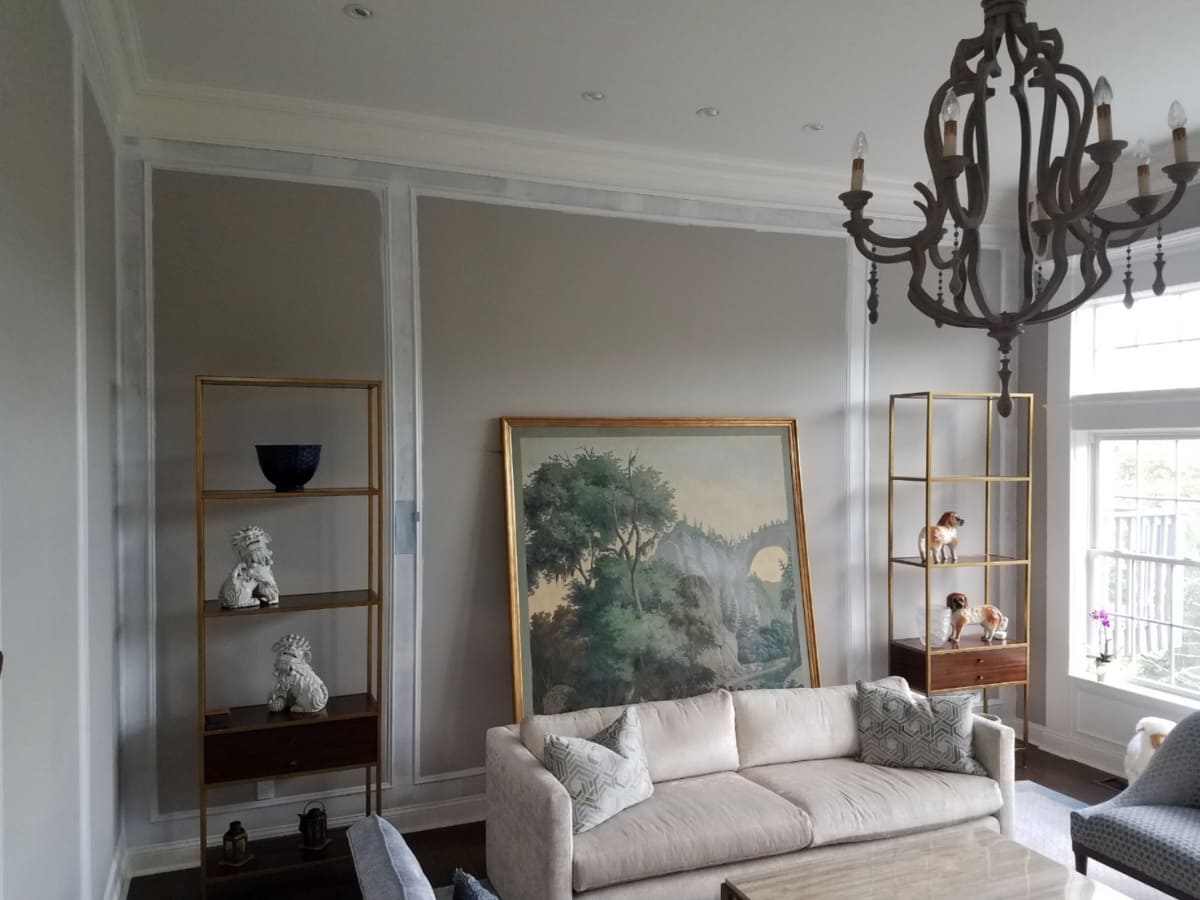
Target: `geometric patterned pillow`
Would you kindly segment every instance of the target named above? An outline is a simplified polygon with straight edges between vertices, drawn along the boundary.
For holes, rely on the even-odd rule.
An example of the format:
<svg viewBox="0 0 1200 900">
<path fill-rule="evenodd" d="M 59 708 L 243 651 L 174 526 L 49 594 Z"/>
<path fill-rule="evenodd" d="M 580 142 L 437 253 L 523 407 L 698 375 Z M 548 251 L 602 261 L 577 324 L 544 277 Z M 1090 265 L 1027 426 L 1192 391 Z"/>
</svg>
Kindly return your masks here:
<svg viewBox="0 0 1200 900">
<path fill-rule="evenodd" d="M 610 725 L 589 739 L 562 737 L 547 733 L 544 744 L 546 767 L 565 787 L 572 800 L 573 830 L 577 834 L 591 829 L 625 809 L 650 797 L 653 792 L 637 711 L 630 706 Z"/>
<path fill-rule="evenodd" d="M 857 717 L 860 742 L 860 762 L 884 766 L 941 770 L 965 774 L 987 776 L 987 772 L 973 757 L 973 695 L 968 693 L 935 695 L 928 698 L 915 696 L 906 689 L 898 690 L 859 680 Z"/>
</svg>

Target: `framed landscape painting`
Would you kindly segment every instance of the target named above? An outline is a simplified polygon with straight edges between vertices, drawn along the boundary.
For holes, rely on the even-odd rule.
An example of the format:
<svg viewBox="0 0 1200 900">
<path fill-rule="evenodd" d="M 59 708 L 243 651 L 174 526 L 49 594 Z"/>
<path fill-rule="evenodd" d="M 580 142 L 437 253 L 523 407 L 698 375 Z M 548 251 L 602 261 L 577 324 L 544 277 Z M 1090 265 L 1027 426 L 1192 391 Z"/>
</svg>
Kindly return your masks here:
<svg viewBox="0 0 1200 900">
<path fill-rule="evenodd" d="M 515 717 L 696 695 L 716 688 L 811 687 L 820 682 L 812 616 L 795 420 L 783 419 L 554 419 L 503 418 Z"/>
</svg>

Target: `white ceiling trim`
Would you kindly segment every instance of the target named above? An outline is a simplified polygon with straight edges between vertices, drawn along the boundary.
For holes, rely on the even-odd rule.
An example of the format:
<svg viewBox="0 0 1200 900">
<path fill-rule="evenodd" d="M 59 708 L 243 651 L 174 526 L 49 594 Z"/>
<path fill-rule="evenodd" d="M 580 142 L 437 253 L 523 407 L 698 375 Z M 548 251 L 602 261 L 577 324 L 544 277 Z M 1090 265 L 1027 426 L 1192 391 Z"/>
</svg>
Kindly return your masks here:
<svg viewBox="0 0 1200 900">
<path fill-rule="evenodd" d="M 129 0 L 62 0 L 78 8 L 97 47 L 123 135 L 306 153 L 586 187 L 650 193 L 683 198 L 745 203 L 842 213 L 837 197 L 848 181 L 848 172 L 598 140 L 328 102 L 154 80 L 147 76 L 137 21 Z M 892 219 L 919 219 L 911 203 L 916 196 L 910 180 L 872 173 L 873 212 Z"/>
<path fill-rule="evenodd" d="M 122 131 L 135 136 L 321 154 L 363 160 L 599 188 L 638 191 L 695 199 L 734 201 L 826 211 L 842 210 L 837 198 L 848 178 L 848 172 L 791 166 L 724 156 L 681 152 L 628 143 L 612 142 L 333 103 L 147 80 L 119 116 Z M 871 208 L 889 216 L 917 218 L 910 201 L 916 196 L 910 182 L 873 175 L 870 186 L 877 194 Z"/>
</svg>

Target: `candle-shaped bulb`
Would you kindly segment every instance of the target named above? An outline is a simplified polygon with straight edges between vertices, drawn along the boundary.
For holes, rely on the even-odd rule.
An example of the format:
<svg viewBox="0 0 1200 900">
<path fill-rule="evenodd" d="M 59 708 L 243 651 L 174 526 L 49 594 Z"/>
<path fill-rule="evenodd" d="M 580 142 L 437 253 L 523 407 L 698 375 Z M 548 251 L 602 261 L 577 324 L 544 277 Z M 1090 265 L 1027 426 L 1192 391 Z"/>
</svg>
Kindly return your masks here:
<svg viewBox="0 0 1200 900">
<path fill-rule="evenodd" d="M 868 151 L 868 143 L 865 133 L 860 131 L 856 136 L 852 145 L 852 164 L 851 191 L 861 191 L 863 187 L 863 182 L 865 167 L 865 156 Z"/>
<path fill-rule="evenodd" d="M 1168 123 L 1172 131 L 1173 145 L 1176 163 L 1185 163 L 1189 161 L 1187 123 L 1187 115 L 1181 103 L 1177 100 L 1170 105 L 1168 116 Z"/>
<path fill-rule="evenodd" d="M 960 114 L 960 104 L 955 90 L 951 88 L 946 94 L 942 107 L 942 116 L 944 121 L 943 132 L 943 155 L 947 157 L 956 155 L 958 151 L 958 134 L 957 121 Z"/>
<path fill-rule="evenodd" d="M 1099 141 L 1111 141 L 1113 137 L 1111 111 L 1111 105 L 1113 98 L 1112 89 L 1106 77 L 1102 76 L 1097 80 L 1093 93 L 1096 115 Z"/>
<path fill-rule="evenodd" d="M 852 157 L 856 159 L 863 159 L 867 153 L 869 148 L 867 137 L 863 131 L 857 133 L 852 146 Z"/>
<path fill-rule="evenodd" d="M 955 90 L 952 88 L 946 92 L 941 112 L 943 119 L 947 121 L 957 121 L 960 114 L 960 104 Z"/>
<path fill-rule="evenodd" d="M 1185 109 L 1179 101 L 1175 99 L 1170 106 L 1168 116 L 1168 122 L 1169 126 L 1172 130 L 1186 127 L 1188 120 Z"/>
<path fill-rule="evenodd" d="M 1150 170 L 1151 152 L 1149 147 L 1144 139 L 1138 139 L 1133 152 L 1134 158 L 1137 163 L 1137 179 L 1139 196 L 1145 197 L 1151 193 L 1150 184 Z"/>
</svg>

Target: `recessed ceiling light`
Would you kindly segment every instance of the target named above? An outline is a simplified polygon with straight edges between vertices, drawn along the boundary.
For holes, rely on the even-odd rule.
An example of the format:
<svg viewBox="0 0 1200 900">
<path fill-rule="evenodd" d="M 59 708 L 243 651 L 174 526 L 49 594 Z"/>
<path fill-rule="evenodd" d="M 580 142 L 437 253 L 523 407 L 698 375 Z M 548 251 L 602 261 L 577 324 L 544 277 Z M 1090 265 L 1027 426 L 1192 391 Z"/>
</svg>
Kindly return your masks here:
<svg viewBox="0 0 1200 900">
<path fill-rule="evenodd" d="M 719 116 L 720 112 L 719 108 L 712 106 L 704 106 L 696 110 L 695 114 L 700 117 L 706 117 L 710 118 Z"/>
<path fill-rule="evenodd" d="M 374 13 L 373 9 L 360 3 L 348 3 L 343 8 L 344 14 L 350 18 L 362 20 L 371 18 Z"/>
<path fill-rule="evenodd" d="M 808 132 L 819 132 L 824 130 L 825 126 L 823 122 L 819 121 L 811 121 L 803 124 L 802 126 L 802 130 Z"/>
<path fill-rule="evenodd" d="M 602 101 L 606 98 L 606 94 L 602 91 L 598 90 L 587 90 L 582 93 L 581 96 L 585 101 L 594 102 Z"/>
</svg>

